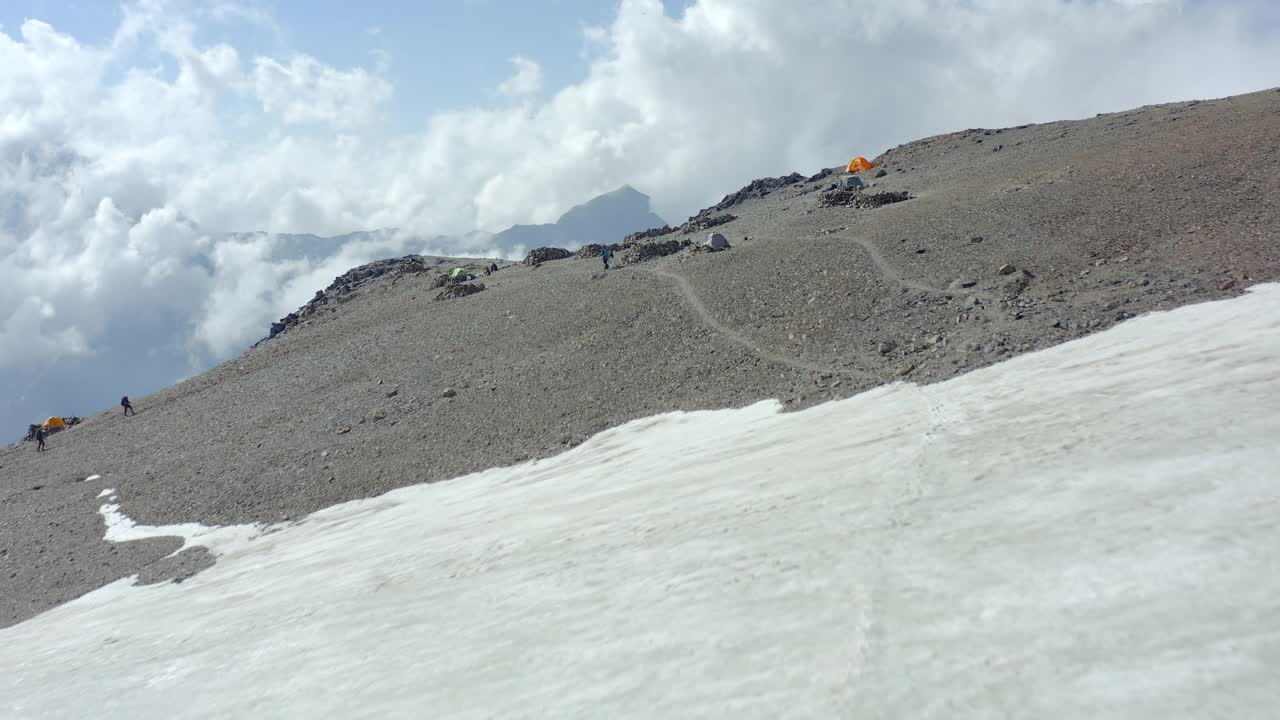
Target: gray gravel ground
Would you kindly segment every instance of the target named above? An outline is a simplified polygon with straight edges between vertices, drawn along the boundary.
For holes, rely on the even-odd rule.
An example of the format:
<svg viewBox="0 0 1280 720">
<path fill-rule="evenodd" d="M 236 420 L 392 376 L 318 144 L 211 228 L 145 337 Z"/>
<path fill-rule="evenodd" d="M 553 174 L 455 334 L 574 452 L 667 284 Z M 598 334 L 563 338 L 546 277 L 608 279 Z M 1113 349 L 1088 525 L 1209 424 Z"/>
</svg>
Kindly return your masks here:
<svg viewBox="0 0 1280 720">
<path fill-rule="evenodd" d="M 1236 294 L 1252 283 L 1280 279 L 1280 89 L 1220 100 L 1152 107 L 1085 120 L 994 131 L 965 131 L 897 147 L 878 159 L 888 175 L 862 174 L 872 190 L 908 190 L 914 199 L 872 210 L 818 207 L 819 194 L 834 178 L 795 185 L 730 209 L 739 219 L 717 228 L 735 244 L 729 252 L 663 258 L 602 273 L 596 260 L 568 260 L 502 269 L 474 296 L 435 303 L 430 274 L 372 282 L 334 312 L 317 316 L 212 371 L 135 402 L 136 418 L 108 411 L 51 438 L 45 455 L 24 443 L 0 451 L 0 626 L 18 622 L 116 579 L 139 573 L 141 581 L 182 579 L 215 561 L 198 549 L 164 560 L 179 541 L 104 543 L 97 495 L 104 486 L 118 489 L 123 511 L 142 524 L 283 522 L 331 504 L 559 452 L 610 426 L 663 411 L 734 407 L 774 396 L 796 408 L 899 380 L 932 382 L 1100 330 L 1138 314 Z"/>
</svg>

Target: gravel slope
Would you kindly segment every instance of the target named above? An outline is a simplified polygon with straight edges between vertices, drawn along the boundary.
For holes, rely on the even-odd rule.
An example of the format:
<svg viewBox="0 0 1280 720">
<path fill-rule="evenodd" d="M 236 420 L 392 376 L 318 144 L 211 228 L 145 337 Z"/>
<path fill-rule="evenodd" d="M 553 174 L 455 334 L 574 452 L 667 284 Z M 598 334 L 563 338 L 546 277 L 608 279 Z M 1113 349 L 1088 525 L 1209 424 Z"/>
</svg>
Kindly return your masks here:
<svg viewBox="0 0 1280 720">
<path fill-rule="evenodd" d="M 717 228 L 736 245 L 730 252 L 665 258 L 601 273 L 597 260 L 568 260 L 502 269 L 477 295 L 436 303 L 431 274 L 377 280 L 357 290 L 339 311 L 315 316 L 235 360 L 150 397 L 135 399 L 137 418 L 105 412 L 50 440 L 51 453 L 37 455 L 28 443 L 0 451 L 0 625 L 12 624 L 113 580 L 139 572 L 149 581 L 184 576 L 214 561 L 200 551 L 162 560 L 179 542 L 104 543 L 96 496 L 105 487 L 117 488 L 125 512 L 141 523 L 283 521 L 340 501 L 555 453 L 620 422 L 665 411 L 738 406 L 772 396 L 797 408 L 901 379 L 931 382 L 1105 328 L 1137 314 L 1230 295 L 1255 282 L 1280 279 L 1280 89 L 1220 100 L 1152 107 L 1080 121 L 946 135 L 895 148 L 877 160 L 889 174 L 863 173 L 871 192 L 906 190 L 913 199 L 871 210 L 819 207 L 819 196 L 832 179 L 800 183 L 728 209 L 739 219 Z"/>
</svg>

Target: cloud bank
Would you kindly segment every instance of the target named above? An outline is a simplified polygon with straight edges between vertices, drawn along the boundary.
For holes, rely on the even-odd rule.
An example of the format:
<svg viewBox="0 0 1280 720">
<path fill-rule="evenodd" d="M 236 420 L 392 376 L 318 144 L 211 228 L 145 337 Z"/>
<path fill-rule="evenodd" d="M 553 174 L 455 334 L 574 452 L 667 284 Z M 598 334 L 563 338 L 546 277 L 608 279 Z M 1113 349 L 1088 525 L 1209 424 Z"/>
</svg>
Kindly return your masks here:
<svg viewBox="0 0 1280 720">
<path fill-rule="evenodd" d="M 659 214 L 676 221 L 755 177 L 813 170 L 925 135 L 967 126 L 996 126 L 1083 116 L 1149 103 L 1244 92 L 1273 85 L 1280 54 L 1272 9 L 1266 3 L 1139 0 L 811 0 L 699 0 L 677 17 L 664 15 L 661 0 L 622 0 L 612 23 L 583 32 L 584 76 L 573 85 L 547 89 L 536 58 L 512 57 L 512 75 L 493 91 L 493 106 L 437 112 L 416 132 L 387 134 L 384 121 L 401 92 L 382 75 L 391 58 L 377 55 L 368 67 L 331 67 L 317 47 L 280 57 L 257 55 L 232 40 L 200 41 L 218 23 L 274 21 L 227 0 L 208 11 L 203 4 L 144 0 L 130 4 L 110 41 L 90 46 L 34 18 L 0 33 L 0 263 L 0 387 L 6 391 L 0 433 L 51 413 L 86 413 L 120 396 L 154 390 L 241 350 L 276 319 L 353 264 L 410 251 L 486 252 L 487 234 L 461 234 L 553 219 L 570 206 L 629 182 L 652 196 Z M 278 233 L 339 234 L 381 228 L 400 228 L 301 251 Z M 423 238 L 457 235 L 446 247 Z"/>
</svg>

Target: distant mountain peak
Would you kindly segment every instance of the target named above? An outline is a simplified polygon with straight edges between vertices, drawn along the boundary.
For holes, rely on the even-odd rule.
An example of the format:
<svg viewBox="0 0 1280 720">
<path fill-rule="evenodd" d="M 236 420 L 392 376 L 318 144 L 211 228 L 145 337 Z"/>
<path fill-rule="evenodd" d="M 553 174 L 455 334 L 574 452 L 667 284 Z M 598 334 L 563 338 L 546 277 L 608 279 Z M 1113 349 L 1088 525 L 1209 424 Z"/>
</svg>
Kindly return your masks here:
<svg viewBox="0 0 1280 720">
<path fill-rule="evenodd" d="M 546 246 L 563 247 L 573 249 L 589 243 L 606 243 L 619 242 L 630 233 L 665 225 L 665 221 L 651 210 L 650 197 L 625 183 L 615 190 L 599 195 L 566 211 L 555 223 L 536 225 L 516 225 L 494 235 L 494 243 L 502 251 L 508 253 Z"/>
</svg>

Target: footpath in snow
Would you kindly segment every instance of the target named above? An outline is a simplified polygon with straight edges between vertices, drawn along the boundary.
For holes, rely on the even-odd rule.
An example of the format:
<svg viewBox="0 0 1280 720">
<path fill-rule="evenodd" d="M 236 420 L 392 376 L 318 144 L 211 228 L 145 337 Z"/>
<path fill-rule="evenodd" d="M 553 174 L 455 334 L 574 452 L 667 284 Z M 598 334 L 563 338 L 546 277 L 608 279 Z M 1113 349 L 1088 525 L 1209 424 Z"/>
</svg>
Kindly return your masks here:
<svg viewBox="0 0 1280 720">
<path fill-rule="evenodd" d="M 770 402 L 738 410 L 659 416 L 608 431 L 560 457 L 333 507 L 281 528 L 138 527 L 126 518 L 129 497 L 108 496 L 102 513 L 115 540 L 176 532 L 220 555 L 216 566 L 180 584 L 135 587 L 123 580 L 0 633 L 0 718 L 685 718 L 1109 718 L 1274 718 L 1280 701 L 1280 285 L 1269 284 L 1238 298 L 1140 318 L 1100 334 L 927 387 L 900 384 L 789 415 Z"/>
</svg>

